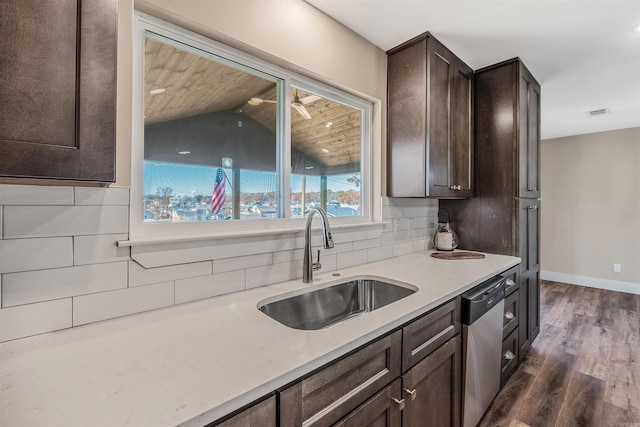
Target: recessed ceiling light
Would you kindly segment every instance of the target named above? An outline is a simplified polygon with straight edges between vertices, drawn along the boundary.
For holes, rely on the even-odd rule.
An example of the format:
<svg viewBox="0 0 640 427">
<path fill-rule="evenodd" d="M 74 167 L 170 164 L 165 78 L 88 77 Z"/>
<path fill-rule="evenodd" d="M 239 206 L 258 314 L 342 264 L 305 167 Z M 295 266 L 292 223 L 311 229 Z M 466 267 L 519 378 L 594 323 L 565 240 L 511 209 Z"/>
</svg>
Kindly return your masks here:
<svg viewBox="0 0 640 427">
<path fill-rule="evenodd" d="M 637 25 L 632 28 L 632 32 L 636 33 L 640 33 L 640 24 Z"/>
<path fill-rule="evenodd" d="M 160 94 L 166 91 L 166 88 L 157 88 L 155 89 L 151 89 L 149 93 L 153 95 Z"/>
<path fill-rule="evenodd" d="M 325 148 L 322 148 L 322 152 L 325 153 L 329 153 L 329 150 Z"/>
<path fill-rule="evenodd" d="M 315 168 L 312 166 L 306 166 L 305 169 L 308 170 Z"/>
<path fill-rule="evenodd" d="M 191 152 L 187 150 L 180 150 L 179 149 L 178 154 L 182 155 L 186 155 L 191 154 Z"/>
</svg>

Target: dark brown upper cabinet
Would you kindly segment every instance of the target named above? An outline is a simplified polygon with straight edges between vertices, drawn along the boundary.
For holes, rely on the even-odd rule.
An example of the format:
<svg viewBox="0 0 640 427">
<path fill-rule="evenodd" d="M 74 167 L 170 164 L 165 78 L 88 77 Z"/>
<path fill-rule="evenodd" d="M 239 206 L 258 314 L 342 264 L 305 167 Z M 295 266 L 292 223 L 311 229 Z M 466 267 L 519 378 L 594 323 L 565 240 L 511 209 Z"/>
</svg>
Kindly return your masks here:
<svg viewBox="0 0 640 427">
<path fill-rule="evenodd" d="M 426 33 L 388 51 L 388 197 L 399 197 L 467 198 L 473 196 L 473 70 L 464 63 L 430 34 Z"/>
<path fill-rule="evenodd" d="M 0 62 L 3 68 L 0 77 L 0 177 L 61 179 L 79 181 L 113 182 L 115 178 L 116 53 L 117 47 L 117 29 L 116 0 L 3 0 L 0 4 Z"/>
</svg>

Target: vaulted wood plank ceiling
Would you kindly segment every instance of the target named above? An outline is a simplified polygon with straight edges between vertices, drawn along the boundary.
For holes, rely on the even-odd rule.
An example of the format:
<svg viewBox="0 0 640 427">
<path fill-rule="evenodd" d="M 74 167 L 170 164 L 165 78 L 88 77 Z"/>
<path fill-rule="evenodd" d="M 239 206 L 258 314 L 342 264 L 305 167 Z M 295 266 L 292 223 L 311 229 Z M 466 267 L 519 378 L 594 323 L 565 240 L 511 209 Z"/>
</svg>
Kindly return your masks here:
<svg viewBox="0 0 640 427">
<path fill-rule="evenodd" d="M 276 115 L 276 83 L 213 60 L 211 55 L 186 51 L 147 37 L 145 45 L 145 96 L 144 119 L 145 125 L 216 112 L 236 112 L 252 118 L 271 131 L 275 133 Z M 294 147 L 326 166 L 337 166 L 360 162 L 360 140 L 361 124 L 360 111 L 331 100 L 300 90 L 292 89 L 291 100 L 297 95 L 311 118 L 305 118 L 292 104 L 291 113 L 291 139 Z M 153 89 L 165 89 L 160 94 L 152 95 Z"/>
</svg>

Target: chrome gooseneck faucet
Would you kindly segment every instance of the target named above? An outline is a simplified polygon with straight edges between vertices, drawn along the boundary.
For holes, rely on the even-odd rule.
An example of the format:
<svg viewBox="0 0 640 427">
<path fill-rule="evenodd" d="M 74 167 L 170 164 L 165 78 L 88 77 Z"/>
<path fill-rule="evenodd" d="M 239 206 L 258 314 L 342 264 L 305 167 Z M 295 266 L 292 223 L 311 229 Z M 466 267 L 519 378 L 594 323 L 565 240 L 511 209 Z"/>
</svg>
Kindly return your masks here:
<svg viewBox="0 0 640 427">
<path fill-rule="evenodd" d="M 303 283 L 311 283 L 313 280 L 313 271 L 320 268 L 319 257 L 319 252 L 318 255 L 318 263 L 313 263 L 311 248 L 311 226 L 313 217 L 316 213 L 320 216 L 322 224 L 322 230 L 323 244 L 325 249 L 333 248 L 334 246 L 327 216 L 325 211 L 321 208 L 316 208 L 314 207 L 309 210 L 305 227 L 304 257 L 303 268 Z"/>
</svg>

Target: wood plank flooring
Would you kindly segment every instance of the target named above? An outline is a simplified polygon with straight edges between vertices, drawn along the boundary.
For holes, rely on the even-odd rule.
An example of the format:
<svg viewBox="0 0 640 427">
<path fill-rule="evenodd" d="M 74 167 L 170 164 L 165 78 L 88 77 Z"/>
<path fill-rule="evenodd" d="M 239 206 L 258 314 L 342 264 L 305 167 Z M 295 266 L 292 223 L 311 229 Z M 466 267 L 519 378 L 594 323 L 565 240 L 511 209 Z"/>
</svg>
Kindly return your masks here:
<svg viewBox="0 0 640 427">
<path fill-rule="evenodd" d="M 640 427 L 640 296 L 555 282 L 541 281 L 541 330 L 528 356 L 498 395 L 479 426 L 534 427 Z"/>
</svg>

